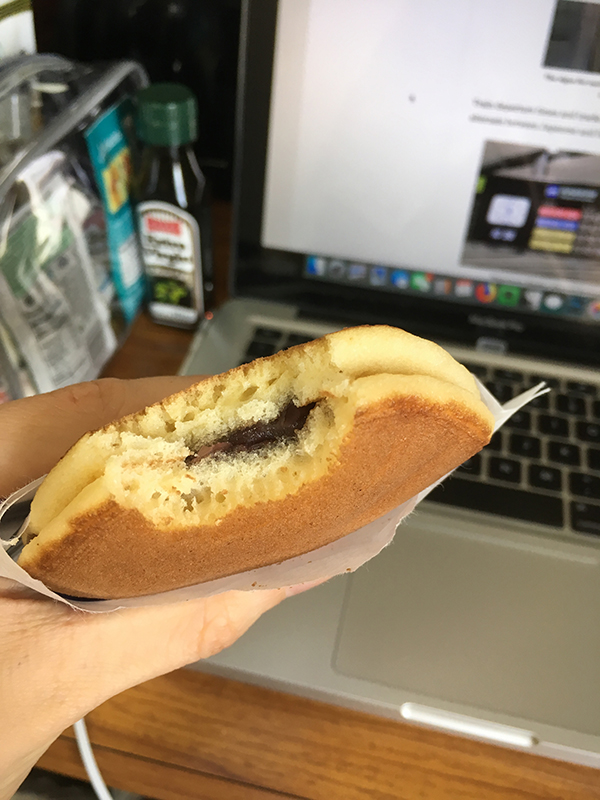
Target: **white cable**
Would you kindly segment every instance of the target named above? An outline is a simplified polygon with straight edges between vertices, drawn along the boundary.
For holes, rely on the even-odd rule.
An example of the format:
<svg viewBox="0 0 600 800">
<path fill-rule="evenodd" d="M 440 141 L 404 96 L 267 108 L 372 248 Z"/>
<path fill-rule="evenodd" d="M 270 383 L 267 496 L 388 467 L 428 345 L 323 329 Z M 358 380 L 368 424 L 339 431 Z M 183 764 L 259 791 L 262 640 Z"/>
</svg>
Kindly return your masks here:
<svg viewBox="0 0 600 800">
<path fill-rule="evenodd" d="M 79 752 L 93 789 L 99 800 L 114 800 L 108 789 L 103 779 L 94 756 L 88 734 L 84 718 L 82 718 L 74 724 L 75 735 Z"/>
</svg>

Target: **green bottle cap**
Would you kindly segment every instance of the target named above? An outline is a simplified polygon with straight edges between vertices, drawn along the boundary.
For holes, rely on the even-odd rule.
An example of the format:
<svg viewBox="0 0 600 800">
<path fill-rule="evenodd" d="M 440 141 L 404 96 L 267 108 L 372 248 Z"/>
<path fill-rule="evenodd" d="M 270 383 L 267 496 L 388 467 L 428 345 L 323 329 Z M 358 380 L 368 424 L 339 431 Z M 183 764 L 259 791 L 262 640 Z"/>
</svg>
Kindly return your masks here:
<svg viewBox="0 0 600 800">
<path fill-rule="evenodd" d="M 196 140 L 198 111 L 196 98 L 192 91 L 183 85 L 175 83 L 156 83 L 138 92 L 136 98 L 136 129 L 139 139 L 148 144 L 163 146 L 179 146 Z"/>
</svg>

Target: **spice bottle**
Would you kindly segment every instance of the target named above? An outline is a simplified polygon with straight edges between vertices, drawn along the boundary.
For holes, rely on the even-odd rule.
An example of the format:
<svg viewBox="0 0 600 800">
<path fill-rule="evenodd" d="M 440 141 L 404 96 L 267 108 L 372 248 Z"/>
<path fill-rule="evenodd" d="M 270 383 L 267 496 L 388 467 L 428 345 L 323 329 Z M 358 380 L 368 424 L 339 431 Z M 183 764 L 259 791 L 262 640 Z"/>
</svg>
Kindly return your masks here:
<svg viewBox="0 0 600 800">
<path fill-rule="evenodd" d="M 164 324 L 188 328 L 194 327 L 212 305 L 213 291 L 210 208 L 206 181 L 196 159 L 192 144 L 197 136 L 197 104 L 194 94 L 185 86 L 173 83 L 156 83 L 140 91 L 136 99 L 136 132 L 142 146 L 134 180 L 142 253 L 148 286 L 148 311 L 155 321 Z"/>
</svg>

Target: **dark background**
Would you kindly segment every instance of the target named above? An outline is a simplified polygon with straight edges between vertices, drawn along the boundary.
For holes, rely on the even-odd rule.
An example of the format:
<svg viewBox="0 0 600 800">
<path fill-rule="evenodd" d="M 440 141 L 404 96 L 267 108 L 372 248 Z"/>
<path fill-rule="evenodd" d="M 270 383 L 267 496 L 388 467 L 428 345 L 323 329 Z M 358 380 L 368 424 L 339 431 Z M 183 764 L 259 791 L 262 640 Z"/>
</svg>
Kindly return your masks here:
<svg viewBox="0 0 600 800">
<path fill-rule="evenodd" d="M 199 136 L 195 149 L 200 163 L 211 183 L 214 196 L 228 200 L 231 195 L 236 80 L 241 0 L 32 0 L 38 52 L 53 52 L 84 62 L 100 62 L 126 58 L 136 59 L 146 68 L 152 82 L 173 81 L 185 84 L 197 95 L 199 107 Z"/>
</svg>

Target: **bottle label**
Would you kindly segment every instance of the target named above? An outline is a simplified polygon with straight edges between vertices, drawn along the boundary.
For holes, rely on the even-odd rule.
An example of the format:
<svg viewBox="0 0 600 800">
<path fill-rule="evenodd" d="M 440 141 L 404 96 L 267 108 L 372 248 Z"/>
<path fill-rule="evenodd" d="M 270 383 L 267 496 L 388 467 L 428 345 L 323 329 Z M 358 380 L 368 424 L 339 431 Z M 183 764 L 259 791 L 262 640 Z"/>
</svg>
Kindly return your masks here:
<svg viewBox="0 0 600 800">
<path fill-rule="evenodd" d="M 148 282 L 149 312 L 158 322 L 186 325 L 194 325 L 204 311 L 201 276 L 202 272 L 199 225 L 193 216 L 174 205 L 159 201 L 147 201 L 138 204 L 139 226 L 144 265 Z"/>
</svg>

